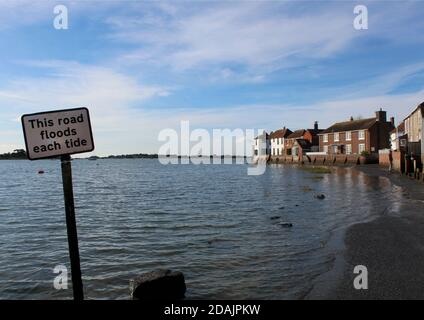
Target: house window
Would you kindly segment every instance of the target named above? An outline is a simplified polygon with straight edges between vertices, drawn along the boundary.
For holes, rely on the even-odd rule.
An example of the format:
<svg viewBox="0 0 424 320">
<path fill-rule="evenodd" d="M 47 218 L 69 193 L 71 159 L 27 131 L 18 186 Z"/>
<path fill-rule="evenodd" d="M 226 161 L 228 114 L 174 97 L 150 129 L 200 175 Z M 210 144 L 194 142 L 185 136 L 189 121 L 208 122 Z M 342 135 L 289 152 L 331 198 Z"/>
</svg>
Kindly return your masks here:
<svg viewBox="0 0 424 320">
<path fill-rule="evenodd" d="M 339 141 L 339 133 L 334 133 L 334 141 Z"/>
<path fill-rule="evenodd" d="M 280 151 L 281 150 L 277 149 L 277 155 L 280 155 Z"/>
<path fill-rule="evenodd" d="M 359 144 L 359 153 L 361 153 L 365 151 L 365 144 Z"/>
<path fill-rule="evenodd" d="M 351 144 L 347 144 L 346 147 L 346 154 L 352 154 L 352 145 Z"/>
<path fill-rule="evenodd" d="M 365 138 L 365 132 L 366 131 L 362 130 L 358 132 L 359 136 L 359 140 L 364 140 Z"/>
<path fill-rule="evenodd" d="M 328 142 L 328 134 L 324 134 L 323 137 L 323 142 Z"/>
<path fill-rule="evenodd" d="M 323 149 L 324 152 L 327 153 L 328 153 L 328 147 L 326 144 Z"/>
<path fill-rule="evenodd" d="M 346 133 L 346 141 L 351 141 L 351 132 L 349 131 L 347 132 Z"/>
</svg>

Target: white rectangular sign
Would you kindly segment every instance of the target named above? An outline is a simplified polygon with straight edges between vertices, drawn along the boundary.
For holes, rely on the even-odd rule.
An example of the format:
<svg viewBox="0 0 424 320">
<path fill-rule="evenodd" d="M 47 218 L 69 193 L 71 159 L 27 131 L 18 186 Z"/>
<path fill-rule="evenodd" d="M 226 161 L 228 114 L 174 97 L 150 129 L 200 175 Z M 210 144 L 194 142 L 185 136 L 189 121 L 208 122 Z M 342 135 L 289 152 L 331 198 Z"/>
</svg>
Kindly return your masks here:
<svg viewBox="0 0 424 320">
<path fill-rule="evenodd" d="M 21 119 L 23 128 L 28 158 L 31 160 L 54 157 L 64 155 L 94 151 L 94 145 L 88 108 L 76 108 L 71 109 L 43 112 L 23 115 Z"/>
</svg>

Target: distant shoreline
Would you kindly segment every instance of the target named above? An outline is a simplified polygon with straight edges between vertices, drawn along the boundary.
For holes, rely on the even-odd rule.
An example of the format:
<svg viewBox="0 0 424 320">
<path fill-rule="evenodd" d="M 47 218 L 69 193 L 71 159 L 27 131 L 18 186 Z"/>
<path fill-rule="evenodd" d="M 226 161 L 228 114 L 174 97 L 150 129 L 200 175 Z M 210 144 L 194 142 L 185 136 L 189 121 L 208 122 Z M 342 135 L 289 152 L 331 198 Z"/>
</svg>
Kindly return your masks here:
<svg viewBox="0 0 424 320">
<path fill-rule="evenodd" d="M 147 154 L 142 153 L 138 154 L 126 154 L 120 155 L 98 156 L 92 156 L 88 157 L 74 158 L 75 159 L 89 160 L 108 159 L 149 159 L 168 158 L 173 159 L 178 158 L 176 159 L 189 158 L 198 159 L 207 158 L 211 159 L 216 158 L 222 158 L 220 159 L 231 158 L 235 159 L 238 158 L 242 158 L 246 159 L 251 157 L 245 156 L 228 155 L 224 155 L 218 156 L 219 155 L 201 156 L 189 156 L 173 155 L 169 155 Z M 6 153 L 4 154 L 0 154 L 0 160 L 28 160 L 26 153 L 21 153 L 17 154 L 13 153 Z M 54 157 L 50 159 L 55 159 Z"/>
</svg>

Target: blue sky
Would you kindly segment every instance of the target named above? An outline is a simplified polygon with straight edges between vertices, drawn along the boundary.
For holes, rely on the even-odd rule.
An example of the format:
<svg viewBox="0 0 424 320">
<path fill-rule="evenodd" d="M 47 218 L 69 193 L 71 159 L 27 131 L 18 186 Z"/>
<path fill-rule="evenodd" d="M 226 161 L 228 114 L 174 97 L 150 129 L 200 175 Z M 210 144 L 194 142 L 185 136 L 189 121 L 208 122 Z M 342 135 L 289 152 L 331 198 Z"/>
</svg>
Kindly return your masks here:
<svg viewBox="0 0 424 320">
<path fill-rule="evenodd" d="M 424 2 L 390 1 L 353 2 L 349 1 L 162 1 L 22 1 L 0 0 L 0 146 L 0 153 L 24 146 L 19 117 L 25 113 L 87 105 L 91 111 L 96 143 L 96 154 L 103 155 L 114 153 L 157 152 L 160 144 L 157 139 L 159 131 L 166 128 L 179 128 L 180 120 L 189 120 L 192 128 L 232 128 L 273 130 L 285 125 L 292 129 L 311 127 L 315 119 L 324 127 L 353 116 L 369 117 L 381 106 L 399 121 L 424 99 L 424 21 L 421 16 L 424 11 Z M 56 30 L 53 26 L 53 9 L 58 3 L 68 7 L 69 30 Z M 369 30 L 355 30 L 353 8 L 358 4 L 366 4 L 369 16 Z"/>
</svg>

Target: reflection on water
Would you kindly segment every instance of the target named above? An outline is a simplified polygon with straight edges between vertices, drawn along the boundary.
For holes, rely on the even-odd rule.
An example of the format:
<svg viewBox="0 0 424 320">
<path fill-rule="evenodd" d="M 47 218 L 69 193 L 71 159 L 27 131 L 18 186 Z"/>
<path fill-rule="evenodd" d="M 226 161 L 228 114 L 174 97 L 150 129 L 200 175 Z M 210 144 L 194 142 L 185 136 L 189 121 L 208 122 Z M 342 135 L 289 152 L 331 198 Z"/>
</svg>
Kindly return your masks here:
<svg viewBox="0 0 424 320">
<path fill-rule="evenodd" d="M 388 210 L 399 210 L 401 192 L 386 179 L 367 176 L 355 170 L 338 168 L 333 174 L 315 175 L 288 165 L 271 165 L 263 176 L 247 176 L 245 165 L 160 165 L 157 160 L 106 160 L 92 161 L 81 160 L 73 162 L 75 196 L 83 279 L 87 298 L 128 299 L 128 279 L 143 272 L 158 268 L 168 268 L 181 271 L 185 274 L 188 288 L 187 298 L 255 299 L 280 299 L 301 297 L 311 288 L 312 279 L 329 269 L 334 254 L 326 245 L 334 230 Z M 53 268 L 59 264 L 69 265 L 59 161 L 48 160 L 35 162 L 23 161 L 0 161 L 0 299 L 52 299 L 72 297 L 72 290 L 58 291 L 53 288 Z M 282 228 L 281 222 L 293 222 L 293 228 Z M 326 194 L 326 200 L 314 199 L 316 193 Z M 46 171 L 44 175 L 36 174 L 41 167 Z"/>
</svg>

